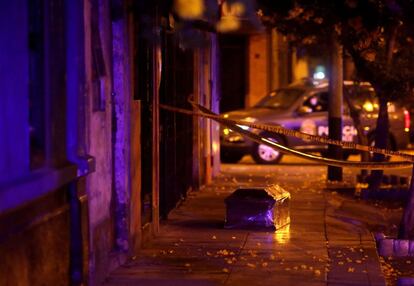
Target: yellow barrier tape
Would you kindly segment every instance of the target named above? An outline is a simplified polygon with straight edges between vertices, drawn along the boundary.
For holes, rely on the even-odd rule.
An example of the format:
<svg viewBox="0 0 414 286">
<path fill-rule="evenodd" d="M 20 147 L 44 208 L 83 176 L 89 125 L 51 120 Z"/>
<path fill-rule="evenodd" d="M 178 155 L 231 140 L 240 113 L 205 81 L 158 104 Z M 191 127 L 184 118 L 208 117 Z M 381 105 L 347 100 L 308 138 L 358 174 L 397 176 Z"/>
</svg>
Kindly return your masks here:
<svg viewBox="0 0 414 286">
<path fill-rule="evenodd" d="M 215 120 L 224 125 L 258 143 L 263 144 L 287 153 L 313 161 L 333 166 L 342 167 L 351 167 L 365 169 L 386 169 L 407 168 L 412 167 L 414 160 L 414 156 L 405 153 L 362 145 L 351 142 L 347 142 L 335 140 L 320 136 L 312 135 L 284 128 L 280 126 L 253 123 L 240 120 L 233 120 L 224 118 L 197 104 L 189 102 L 200 111 L 192 111 L 161 104 L 159 106 L 163 109 L 188 115 L 204 117 Z M 306 140 L 316 141 L 320 143 L 331 144 L 362 151 L 376 152 L 390 156 L 395 156 L 410 160 L 410 162 L 405 161 L 391 162 L 355 162 L 331 159 L 313 155 L 294 150 L 280 144 L 271 141 L 256 134 L 238 127 L 237 125 L 244 125 L 253 128 L 295 137 Z"/>
</svg>

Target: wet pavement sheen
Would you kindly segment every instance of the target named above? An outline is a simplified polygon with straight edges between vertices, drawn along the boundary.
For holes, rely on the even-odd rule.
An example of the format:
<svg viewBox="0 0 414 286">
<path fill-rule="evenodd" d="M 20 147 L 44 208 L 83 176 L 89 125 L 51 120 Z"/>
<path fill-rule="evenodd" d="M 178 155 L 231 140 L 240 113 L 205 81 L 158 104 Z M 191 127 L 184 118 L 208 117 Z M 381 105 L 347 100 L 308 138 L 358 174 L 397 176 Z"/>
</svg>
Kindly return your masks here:
<svg viewBox="0 0 414 286">
<path fill-rule="evenodd" d="M 253 285 L 385 285 L 372 235 L 356 220 L 338 212 L 343 203 L 328 191 L 324 191 L 326 167 L 314 165 L 291 165 L 263 166 L 239 164 L 235 165 L 223 165 L 221 174 L 213 183 L 199 191 L 190 193 L 186 201 L 171 213 L 168 220 L 162 223 L 160 233 L 138 255 L 110 274 L 104 285 Z M 290 214 L 292 223 L 274 232 L 255 230 L 224 229 L 225 208 L 224 199 L 240 186 L 256 186 L 265 184 L 277 183 L 291 194 Z"/>
</svg>

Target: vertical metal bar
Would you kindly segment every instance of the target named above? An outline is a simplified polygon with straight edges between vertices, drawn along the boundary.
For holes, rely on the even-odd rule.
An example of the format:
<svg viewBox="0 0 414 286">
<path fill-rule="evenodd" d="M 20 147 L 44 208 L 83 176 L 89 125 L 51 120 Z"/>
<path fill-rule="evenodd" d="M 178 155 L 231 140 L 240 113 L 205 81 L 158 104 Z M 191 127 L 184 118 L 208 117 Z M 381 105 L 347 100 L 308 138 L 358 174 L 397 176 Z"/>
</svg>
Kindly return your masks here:
<svg viewBox="0 0 414 286">
<path fill-rule="evenodd" d="M 152 78 L 154 82 L 153 88 L 152 107 L 152 141 L 153 145 L 152 152 L 152 168 L 153 166 L 152 175 L 152 219 L 153 231 L 155 234 L 159 232 L 159 225 L 160 211 L 159 209 L 160 195 L 159 178 L 160 180 L 159 147 L 159 134 L 160 130 L 159 119 L 159 94 L 161 79 L 162 59 L 161 48 L 159 44 L 155 43 L 153 47 L 153 56 L 152 60 L 153 68 L 153 74 Z M 155 18 L 154 25 L 159 26 L 159 17 L 158 13 L 157 8 L 155 8 L 154 15 Z"/>
<path fill-rule="evenodd" d="M 200 129 L 200 125 L 201 119 L 193 116 L 192 120 L 193 124 L 192 125 L 193 130 L 192 139 L 192 180 L 191 184 L 193 188 L 198 189 L 200 185 L 200 167 L 201 163 L 200 152 L 200 136 L 201 138 Z M 193 54 L 193 88 L 194 102 L 202 105 L 201 99 L 200 84 L 200 63 L 199 65 L 200 57 L 200 49 L 194 49 Z"/>
</svg>

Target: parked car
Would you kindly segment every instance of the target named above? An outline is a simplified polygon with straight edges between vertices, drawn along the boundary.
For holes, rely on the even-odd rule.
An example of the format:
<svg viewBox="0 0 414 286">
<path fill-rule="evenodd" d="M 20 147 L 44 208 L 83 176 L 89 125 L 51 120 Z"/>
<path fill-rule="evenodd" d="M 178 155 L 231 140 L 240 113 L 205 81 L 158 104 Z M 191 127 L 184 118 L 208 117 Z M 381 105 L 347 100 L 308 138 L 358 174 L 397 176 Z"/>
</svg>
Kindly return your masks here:
<svg viewBox="0 0 414 286">
<path fill-rule="evenodd" d="M 310 134 L 324 136 L 328 136 L 328 81 L 303 80 L 287 87 L 272 91 L 251 108 L 233 111 L 223 114 L 225 118 L 280 126 Z M 237 162 L 245 155 L 250 154 L 256 163 L 267 164 L 279 163 L 283 154 L 263 144 L 259 144 L 227 128 L 221 128 L 221 156 L 222 162 L 233 163 Z M 349 81 L 345 81 L 344 86 L 349 92 L 353 105 L 361 111 L 361 120 L 363 129 L 370 143 L 373 144 L 375 127 L 378 114 L 378 105 L 373 88 L 367 83 L 356 83 Z M 410 120 L 409 112 L 403 107 L 395 103 L 388 103 L 390 129 L 389 148 L 396 150 L 406 148 L 409 142 Z M 327 145 L 302 140 L 297 138 L 268 133 L 257 129 L 252 129 L 251 131 L 292 148 L 306 152 L 323 152 L 327 150 Z M 357 131 L 349 114 L 349 110 L 344 100 L 343 109 L 343 131 L 342 141 L 357 141 Z M 345 148 L 344 153 L 346 157 L 355 152 Z M 240 127 L 247 130 L 251 128 L 241 125 Z"/>
</svg>

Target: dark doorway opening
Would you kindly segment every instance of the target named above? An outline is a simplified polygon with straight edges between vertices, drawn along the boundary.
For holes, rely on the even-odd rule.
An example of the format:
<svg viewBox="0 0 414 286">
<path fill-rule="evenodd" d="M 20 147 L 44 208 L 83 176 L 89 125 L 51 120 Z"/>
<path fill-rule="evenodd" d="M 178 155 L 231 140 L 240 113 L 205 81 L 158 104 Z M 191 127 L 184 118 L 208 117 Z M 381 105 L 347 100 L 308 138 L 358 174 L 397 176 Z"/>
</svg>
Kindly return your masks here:
<svg viewBox="0 0 414 286">
<path fill-rule="evenodd" d="M 219 37 L 220 61 L 220 75 L 221 89 L 220 112 L 224 112 L 237 109 L 244 108 L 245 106 L 245 98 L 248 87 L 247 72 L 247 39 L 245 36 L 233 35 L 225 35 Z"/>
<path fill-rule="evenodd" d="M 136 63 L 135 63 L 137 78 L 137 84 L 136 93 L 133 98 L 141 101 L 141 116 L 140 120 L 141 124 L 141 140 L 140 138 L 141 150 L 141 218 L 142 226 L 152 221 L 152 213 L 153 165 L 153 161 L 152 157 L 153 153 L 153 144 L 152 140 L 153 136 L 153 110 L 154 88 L 154 80 L 153 76 L 154 68 L 154 50 L 152 40 L 144 37 L 145 31 L 141 31 L 146 27 L 141 24 L 141 30 L 138 29 L 138 34 L 136 46 Z"/>
<path fill-rule="evenodd" d="M 160 110 L 160 130 L 161 134 L 160 143 L 160 215 L 162 219 L 166 219 L 170 211 L 186 196 L 187 192 L 193 185 L 193 119 L 191 116 Z M 178 38 L 176 34 L 170 31 L 162 31 L 162 60 L 163 66 L 162 71 L 160 91 L 160 103 L 174 106 L 182 108 L 191 109 L 190 105 L 187 101 L 188 97 L 194 93 L 194 57 L 192 49 L 181 49 L 178 44 Z"/>
</svg>

